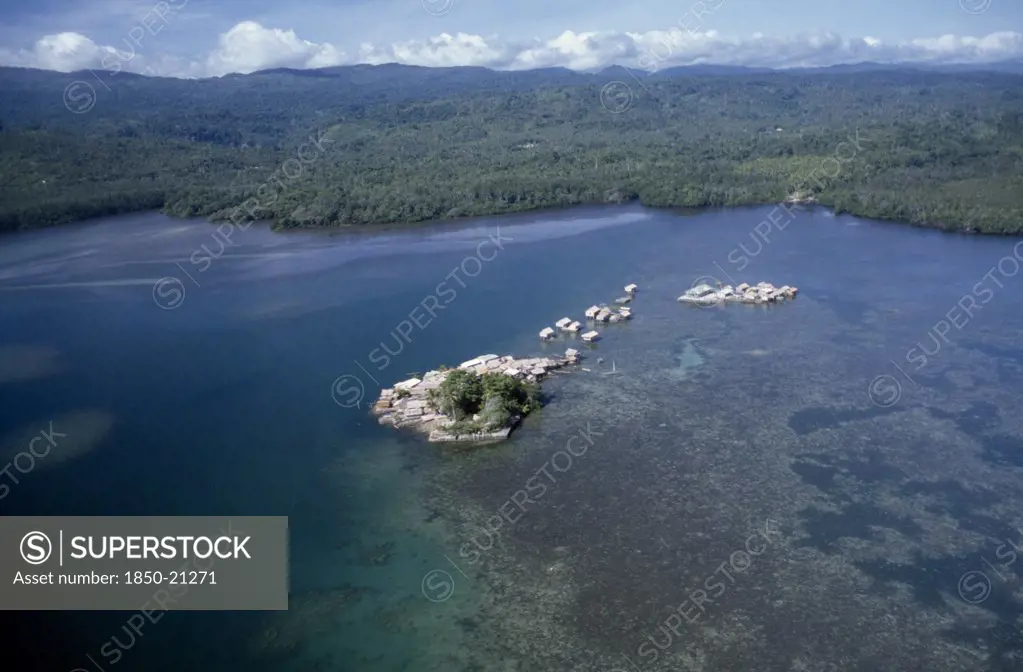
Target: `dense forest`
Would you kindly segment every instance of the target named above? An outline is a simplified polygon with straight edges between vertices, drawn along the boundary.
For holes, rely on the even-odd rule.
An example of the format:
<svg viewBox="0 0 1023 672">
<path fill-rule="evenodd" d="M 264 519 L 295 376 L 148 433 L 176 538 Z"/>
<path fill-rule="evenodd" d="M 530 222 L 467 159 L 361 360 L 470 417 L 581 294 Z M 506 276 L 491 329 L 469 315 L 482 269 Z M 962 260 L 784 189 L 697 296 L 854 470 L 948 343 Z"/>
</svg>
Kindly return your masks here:
<svg viewBox="0 0 1023 672">
<path fill-rule="evenodd" d="M 1023 233 L 1023 76 L 1005 73 L 942 73 L 911 70 L 701 73 L 680 69 L 640 78 L 620 67 L 591 75 L 556 69 L 509 73 L 476 68 L 431 69 L 392 65 L 343 67 L 309 71 L 280 70 L 204 80 L 152 78 L 120 73 L 58 73 L 0 67 L 0 230 L 17 230 L 130 211 L 160 209 L 172 215 L 273 220 L 278 227 L 364 225 L 488 214 L 571 204 L 633 201 L 660 207 L 697 207 L 772 203 L 801 193 L 839 211 L 951 230 L 998 233 Z"/>
</svg>

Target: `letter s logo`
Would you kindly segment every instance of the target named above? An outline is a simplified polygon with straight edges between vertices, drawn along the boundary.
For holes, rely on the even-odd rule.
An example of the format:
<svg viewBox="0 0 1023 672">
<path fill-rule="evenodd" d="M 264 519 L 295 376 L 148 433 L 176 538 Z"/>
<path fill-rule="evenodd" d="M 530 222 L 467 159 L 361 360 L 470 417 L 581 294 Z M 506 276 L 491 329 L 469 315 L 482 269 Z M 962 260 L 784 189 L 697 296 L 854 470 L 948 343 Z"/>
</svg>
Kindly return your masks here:
<svg viewBox="0 0 1023 672">
<path fill-rule="evenodd" d="M 96 93 L 94 88 L 89 83 L 79 80 L 72 82 L 65 88 L 63 96 L 65 107 L 74 114 L 83 114 L 88 112 L 95 106 L 96 100 Z"/>
</svg>

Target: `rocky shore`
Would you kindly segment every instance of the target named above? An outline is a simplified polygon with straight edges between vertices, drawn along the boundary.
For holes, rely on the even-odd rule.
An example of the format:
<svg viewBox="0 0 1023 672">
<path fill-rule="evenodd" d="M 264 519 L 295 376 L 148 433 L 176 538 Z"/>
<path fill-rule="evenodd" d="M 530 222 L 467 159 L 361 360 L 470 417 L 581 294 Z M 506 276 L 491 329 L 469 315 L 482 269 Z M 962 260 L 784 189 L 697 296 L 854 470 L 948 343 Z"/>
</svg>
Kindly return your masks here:
<svg viewBox="0 0 1023 672">
<path fill-rule="evenodd" d="M 783 204 L 790 205 L 813 205 L 817 204 L 817 200 L 812 193 L 805 193 L 797 191 L 787 197 L 783 202 Z"/>
<path fill-rule="evenodd" d="M 579 361 L 579 353 L 570 347 L 563 357 L 517 358 L 512 356 L 484 355 L 462 363 L 455 369 L 441 369 L 429 371 L 421 378 L 410 378 L 382 391 L 372 410 L 381 424 L 388 424 L 400 429 L 409 429 L 427 434 L 429 442 L 462 442 L 485 443 L 507 439 L 515 425 L 522 420 L 521 416 L 512 416 L 505 426 L 491 430 L 457 434 L 452 428 L 457 424 L 451 412 L 443 408 L 443 401 L 438 402 L 432 391 L 440 390 L 442 384 L 452 372 L 458 370 L 471 372 L 479 375 L 496 374 L 531 383 L 539 383 L 552 372 Z M 471 420 L 481 420 L 478 414 Z"/>
<path fill-rule="evenodd" d="M 767 282 L 761 282 L 756 285 L 742 283 L 734 288 L 729 285 L 720 286 L 716 288 L 706 284 L 697 285 L 678 297 L 678 302 L 702 305 L 711 305 L 726 302 L 734 302 L 752 304 L 762 304 L 794 299 L 798 292 L 798 288 L 786 285 L 779 288 Z"/>
</svg>

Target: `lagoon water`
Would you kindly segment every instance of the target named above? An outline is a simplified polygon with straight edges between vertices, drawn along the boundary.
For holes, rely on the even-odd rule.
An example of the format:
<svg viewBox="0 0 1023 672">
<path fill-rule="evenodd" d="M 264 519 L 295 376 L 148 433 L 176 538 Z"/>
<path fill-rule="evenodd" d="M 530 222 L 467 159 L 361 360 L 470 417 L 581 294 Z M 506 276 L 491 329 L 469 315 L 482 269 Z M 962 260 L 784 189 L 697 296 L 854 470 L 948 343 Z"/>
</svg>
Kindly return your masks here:
<svg viewBox="0 0 1023 672">
<path fill-rule="evenodd" d="M 291 533 L 291 610 L 271 613 L 168 613 L 132 640 L 121 629 L 130 613 L 6 614 L 3 626 L 26 654 L 17 669 L 360 671 L 610 670 L 1018 670 L 1023 664 L 1023 589 L 1016 555 L 1023 518 L 1023 281 L 1010 239 L 950 235 L 807 210 L 756 239 L 772 207 L 680 214 L 630 206 L 565 210 L 369 232 L 275 234 L 257 225 L 236 234 L 222 256 L 211 225 L 150 214 L 8 236 L 0 242 L 0 453 L 5 465 L 48 423 L 68 436 L 0 499 L 2 515 L 288 515 Z M 441 447 L 378 425 L 366 410 L 378 390 L 414 373 L 484 354 L 562 353 L 572 339 L 541 345 L 540 328 L 617 297 L 630 281 L 640 285 L 631 322 L 606 327 L 582 366 L 544 384 L 551 401 L 502 444 L 478 449 Z M 689 307 L 674 300 L 696 280 L 798 285 L 796 301 L 772 306 Z M 117 635 L 119 658 L 100 653 Z"/>
</svg>

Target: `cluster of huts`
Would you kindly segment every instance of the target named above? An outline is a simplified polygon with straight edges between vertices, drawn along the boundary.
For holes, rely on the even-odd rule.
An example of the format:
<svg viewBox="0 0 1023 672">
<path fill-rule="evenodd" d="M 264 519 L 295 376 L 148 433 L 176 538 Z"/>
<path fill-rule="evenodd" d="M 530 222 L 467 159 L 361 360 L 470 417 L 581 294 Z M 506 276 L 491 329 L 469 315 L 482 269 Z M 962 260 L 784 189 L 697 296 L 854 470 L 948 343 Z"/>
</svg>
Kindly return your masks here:
<svg viewBox="0 0 1023 672">
<path fill-rule="evenodd" d="M 422 378 L 411 378 L 382 391 L 372 410 L 381 423 L 400 428 L 409 427 L 428 433 L 430 441 L 490 441 L 506 439 L 512 430 L 510 426 L 483 434 L 468 436 L 451 435 L 449 428 L 454 420 L 430 401 L 430 391 L 438 389 L 448 374 L 447 370 L 428 371 Z M 580 356 L 577 350 L 568 347 L 563 357 L 515 358 L 511 356 L 485 355 L 464 362 L 457 368 L 478 373 L 497 373 L 532 382 L 539 382 L 555 369 L 578 363 Z M 787 285 L 777 287 L 765 281 L 754 285 L 743 283 L 735 287 L 718 283 L 717 288 L 706 284 L 697 285 L 678 297 L 679 302 L 708 305 L 726 302 L 761 304 L 794 299 L 799 289 Z M 593 305 L 585 310 L 585 320 L 597 324 L 615 323 L 632 318 L 632 311 L 629 306 L 638 288 L 635 284 L 625 285 L 625 295 L 615 300 L 612 305 Z M 547 327 L 538 333 L 543 341 L 553 340 L 559 332 L 574 334 L 584 331 L 583 323 L 565 316 L 555 323 L 555 328 Z M 584 342 L 599 340 L 599 332 L 592 329 L 580 334 Z"/>
<path fill-rule="evenodd" d="M 586 320 L 598 323 L 615 323 L 632 318 L 632 311 L 628 306 L 639 287 L 635 284 L 625 285 L 625 295 L 615 300 L 613 305 L 593 305 L 586 309 L 585 314 Z M 574 334 L 581 332 L 583 328 L 582 323 L 569 317 L 565 317 L 555 322 L 555 328 L 546 327 L 538 333 L 542 341 L 553 340 L 559 331 Z M 598 340 L 600 336 L 598 331 L 592 329 L 581 334 L 581 338 L 588 343 Z"/>
<path fill-rule="evenodd" d="M 703 305 L 710 305 L 725 302 L 737 302 L 751 304 L 762 304 L 794 299 L 799 289 L 786 285 L 779 288 L 767 282 L 760 282 L 756 285 L 742 283 L 734 288 L 729 285 L 720 285 L 716 288 L 706 284 L 696 285 L 677 298 L 679 302 Z"/>
</svg>

